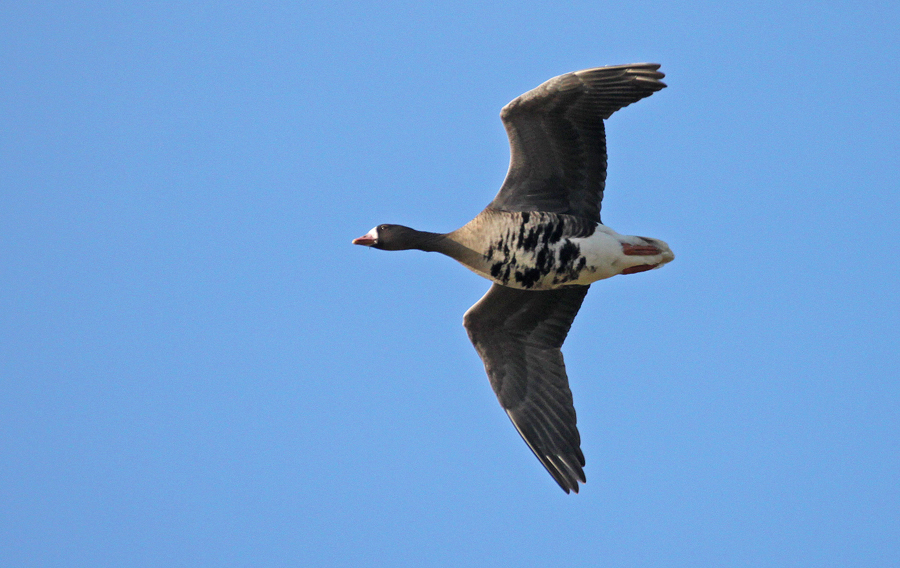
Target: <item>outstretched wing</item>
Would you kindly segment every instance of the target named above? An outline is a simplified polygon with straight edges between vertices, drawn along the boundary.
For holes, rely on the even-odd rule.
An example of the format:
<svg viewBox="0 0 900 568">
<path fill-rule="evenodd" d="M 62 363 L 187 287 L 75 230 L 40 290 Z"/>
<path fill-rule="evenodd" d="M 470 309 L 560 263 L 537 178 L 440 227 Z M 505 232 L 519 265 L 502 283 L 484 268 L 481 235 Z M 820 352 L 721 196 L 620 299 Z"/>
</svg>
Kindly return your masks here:
<svg viewBox="0 0 900 568">
<path fill-rule="evenodd" d="M 585 461 L 580 446 L 580 436 L 576 426 L 576 415 L 565 369 L 561 347 L 590 286 L 576 286 L 546 291 L 532 291 L 516 289 L 494 284 L 480 301 L 469 309 L 464 316 L 464 325 L 474 346 L 483 360 L 488 377 L 501 405 L 522 437 L 551 475 L 564 490 L 578 492 L 578 481 L 586 482 L 583 468 Z"/>
<path fill-rule="evenodd" d="M 604 125 L 603 121 L 617 110 L 665 88 L 658 64 L 643 63 L 583 70 L 555 77 L 512 101 L 502 109 L 501 114 L 510 142 L 511 156 L 509 170 L 503 185 L 489 207 L 507 211 L 541 211 L 574 215 L 600 223 L 600 210 L 606 176 L 607 160 Z"/>
</svg>

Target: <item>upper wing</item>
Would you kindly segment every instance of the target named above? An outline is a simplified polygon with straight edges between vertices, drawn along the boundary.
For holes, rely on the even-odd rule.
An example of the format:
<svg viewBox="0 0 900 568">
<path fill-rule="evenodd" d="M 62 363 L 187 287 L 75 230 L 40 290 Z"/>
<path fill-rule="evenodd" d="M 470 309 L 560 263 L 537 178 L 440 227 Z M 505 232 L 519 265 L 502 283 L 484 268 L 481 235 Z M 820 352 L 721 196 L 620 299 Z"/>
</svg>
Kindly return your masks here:
<svg viewBox="0 0 900 568">
<path fill-rule="evenodd" d="M 565 491 L 578 491 L 578 481 L 586 482 L 583 468 L 585 462 L 576 425 L 576 415 L 560 348 L 588 290 L 589 286 L 576 286 L 546 291 L 532 291 L 516 289 L 494 284 L 481 300 L 466 312 L 463 321 L 470 338 L 483 361 L 492 386 L 500 403 L 525 441 L 548 471 Z"/>
<path fill-rule="evenodd" d="M 607 159 L 603 120 L 619 109 L 650 95 L 667 86 L 659 80 L 665 75 L 657 71 L 660 65 L 646 63 L 584 70 L 555 77 L 512 101 L 502 109 L 501 116 L 509 137 L 511 152 L 510 167 L 503 185 L 489 207 L 509 211 L 542 211 L 575 215 L 598 223 L 606 175 Z"/>
</svg>

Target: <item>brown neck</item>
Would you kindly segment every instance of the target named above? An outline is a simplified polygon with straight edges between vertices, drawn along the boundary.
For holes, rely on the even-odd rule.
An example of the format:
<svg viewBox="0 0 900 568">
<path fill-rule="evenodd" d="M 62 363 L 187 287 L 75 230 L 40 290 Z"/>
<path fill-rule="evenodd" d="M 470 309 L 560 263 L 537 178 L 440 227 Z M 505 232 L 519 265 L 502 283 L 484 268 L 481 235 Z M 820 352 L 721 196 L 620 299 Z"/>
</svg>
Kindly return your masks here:
<svg viewBox="0 0 900 568">
<path fill-rule="evenodd" d="M 436 239 L 432 244 L 431 248 L 423 248 L 422 250 L 438 252 L 450 257 L 463 264 L 469 266 L 477 266 L 483 259 L 483 254 L 471 249 L 454 239 L 452 234 L 448 234 L 438 235 L 439 239 Z"/>
<path fill-rule="evenodd" d="M 412 249 L 416 249 L 428 252 L 444 252 L 446 236 L 445 234 L 414 230 L 410 235 L 407 245 Z"/>
</svg>

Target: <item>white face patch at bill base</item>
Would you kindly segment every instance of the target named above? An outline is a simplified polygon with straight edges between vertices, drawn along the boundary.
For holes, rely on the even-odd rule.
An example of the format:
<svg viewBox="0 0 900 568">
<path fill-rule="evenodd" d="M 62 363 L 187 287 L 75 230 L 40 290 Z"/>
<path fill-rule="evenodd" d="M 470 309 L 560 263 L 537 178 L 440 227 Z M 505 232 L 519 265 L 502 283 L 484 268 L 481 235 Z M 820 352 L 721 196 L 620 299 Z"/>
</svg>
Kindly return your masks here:
<svg viewBox="0 0 900 568">
<path fill-rule="evenodd" d="M 368 233 L 361 238 L 364 239 L 372 239 L 372 242 L 365 246 L 371 246 L 377 242 L 378 236 L 378 227 L 376 226 L 371 229 Z"/>
</svg>

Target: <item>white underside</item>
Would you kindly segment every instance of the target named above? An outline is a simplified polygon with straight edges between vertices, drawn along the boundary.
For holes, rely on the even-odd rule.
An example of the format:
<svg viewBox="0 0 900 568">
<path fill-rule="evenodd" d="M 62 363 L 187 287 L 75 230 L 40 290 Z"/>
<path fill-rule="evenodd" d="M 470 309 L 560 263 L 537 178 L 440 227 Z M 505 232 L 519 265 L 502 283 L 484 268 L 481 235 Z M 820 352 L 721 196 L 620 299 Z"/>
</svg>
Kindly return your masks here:
<svg viewBox="0 0 900 568">
<path fill-rule="evenodd" d="M 654 265 L 658 268 L 674 259 L 674 255 L 666 243 L 657 239 L 646 239 L 652 242 L 647 244 L 643 237 L 623 235 L 604 225 L 598 224 L 597 230 L 590 237 L 579 239 L 570 239 L 572 243 L 578 245 L 587 260 L 587 265 L 580 278 L 571 284 L 589 284 L 595 281 L 621 274 L 623 270 L 642 265 Z M 657 255 L 626 255 L 623 251 L 623 244 L 629 244 L 637 246 L 651 244 L 660 249 L 661 253 Z"/>
<path fill-rule="evenodd" d="M 555 282 L 559 273 L 550 273 L 528 287 L 520 285 L 513 278 L 505 282 L 491 276 L 489 261 L 480 267 L 466 266 L 476 273 L 496 283 L 516 288 L 536 290 L 543 290 L 575 285 L 585 285 L 620 274 L 627 269 L 644 265 L 654 265 L 658 268 L 674 259 L 674 255 L 666 243 L 656 239 L 646 239 L 636 236 L 622 235 L 602 224 L 598 224 L 597 228 L 591 237 L 563 239 L 552 246 L 552 252 L 558 259 L 561 250 L 569 242 L 578 246 L 580 253 L 586 260 L 584 268 L 580 270 L 576 279 L 567 280 L 563 283 Z M 626 255 L 623 251 L 623 243 L 642 247 L 651 244 L 662 252 L 656 255 Z M 524 253 L 519 250 L 516 254 L 516 269 L 527 269 L 536 265 L 536 253 Z"/>
</svg>

